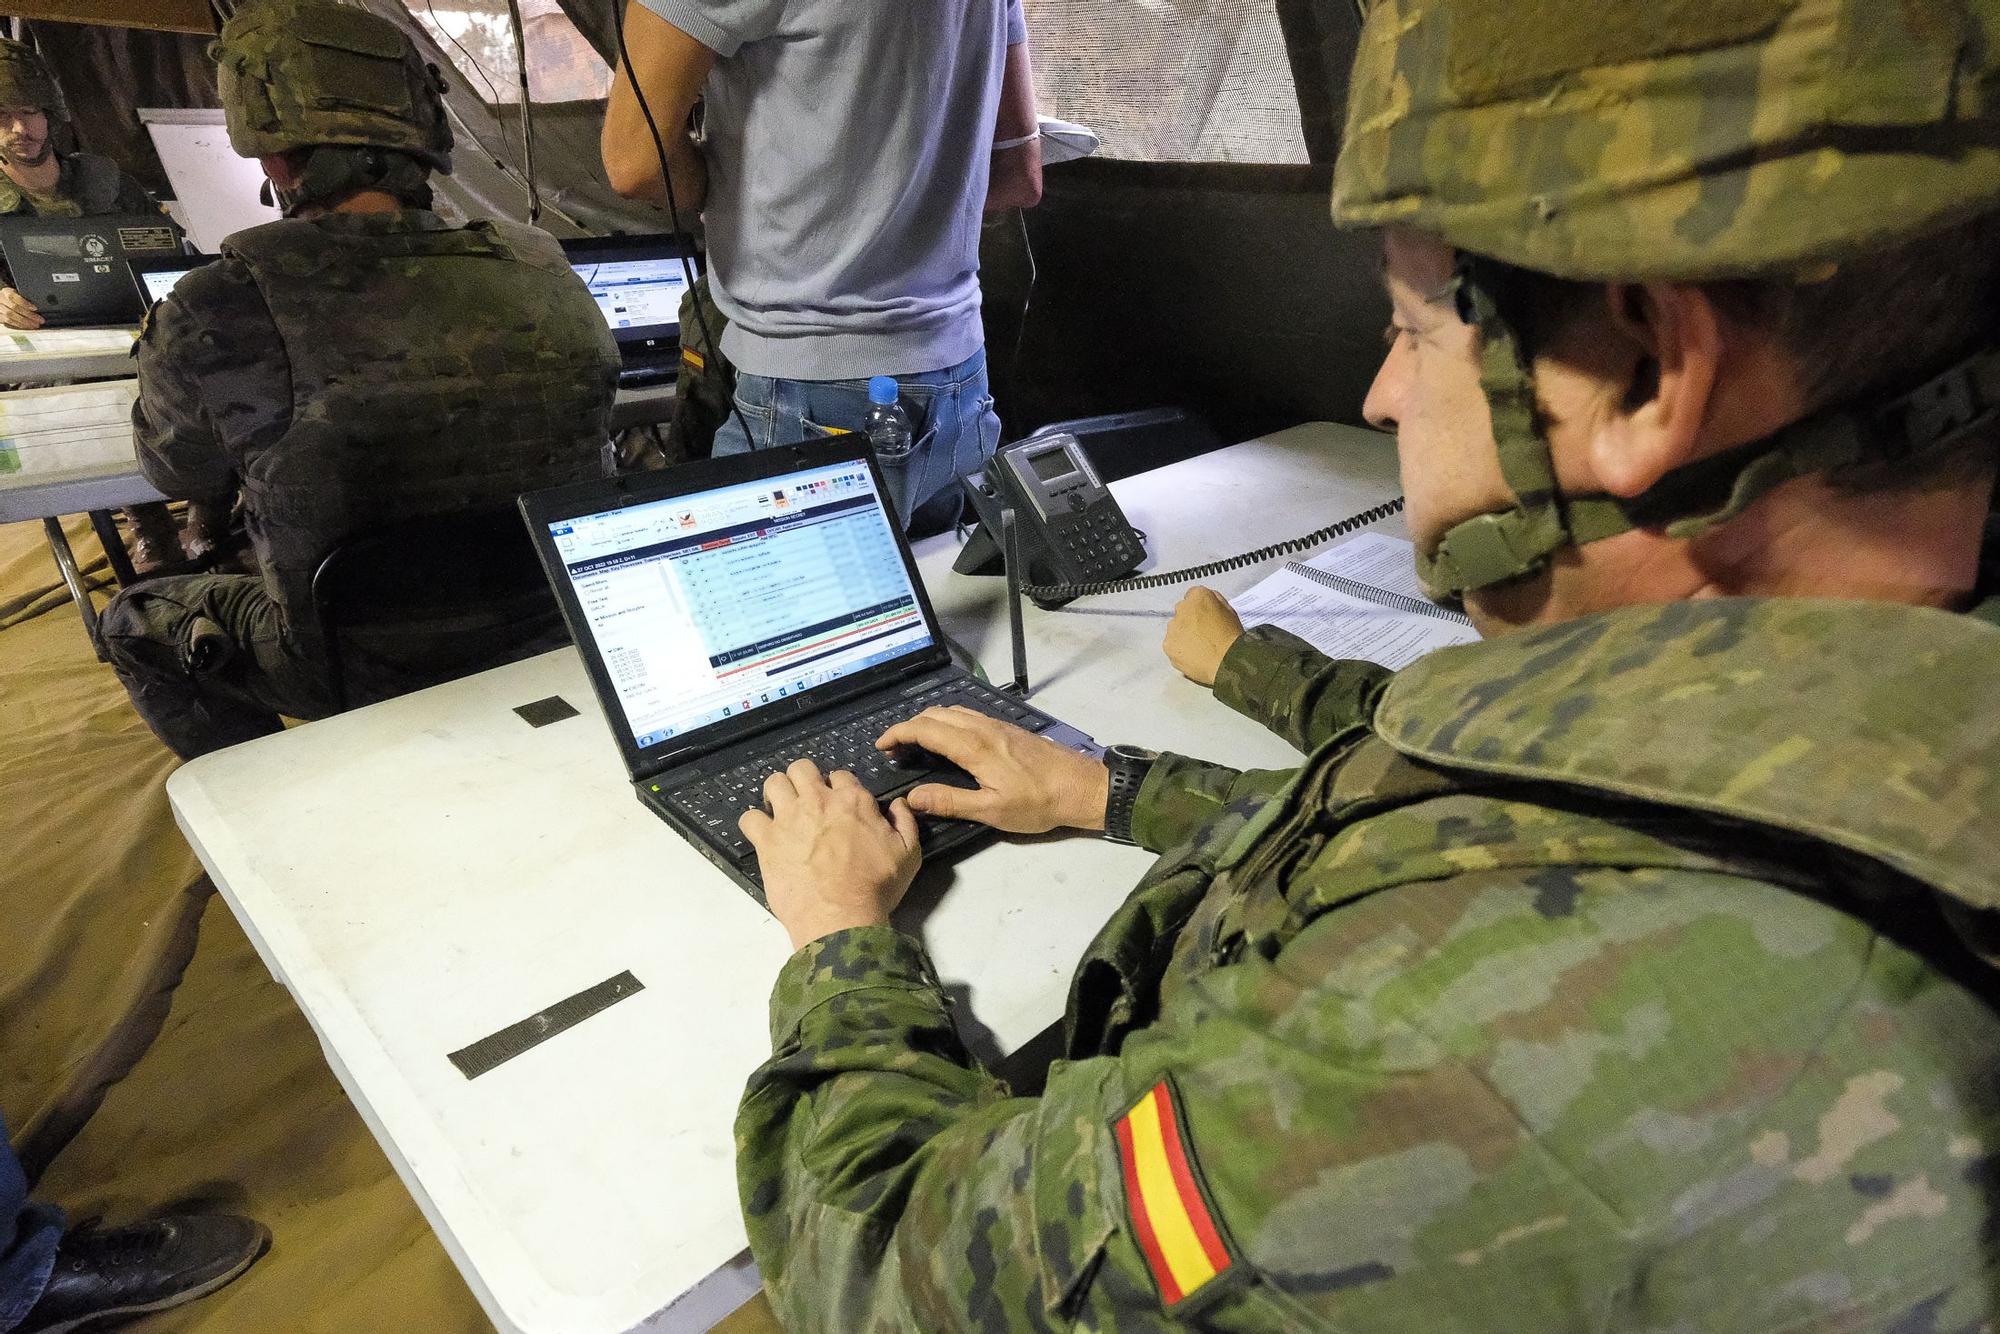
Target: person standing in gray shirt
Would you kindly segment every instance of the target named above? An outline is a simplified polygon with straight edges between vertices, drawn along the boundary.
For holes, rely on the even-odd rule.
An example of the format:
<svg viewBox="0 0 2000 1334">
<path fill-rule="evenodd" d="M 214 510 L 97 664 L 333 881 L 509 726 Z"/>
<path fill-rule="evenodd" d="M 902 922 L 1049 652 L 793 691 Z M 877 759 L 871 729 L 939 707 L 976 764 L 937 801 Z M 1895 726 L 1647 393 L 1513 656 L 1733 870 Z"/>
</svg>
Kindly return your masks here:
<svg viewBox="0 0 2000 1334">
<path fill-rule="evenodd" d="M 735 413 L 717 434 L 715 453 L 736 453 L 861 428 L 870 376 L 893 375 L 916 429 L 917 447 L 903 460 L 878 460 L 904 525 L 927 503 L 955 512 L 958 476 L 980 467 L 998 444 L 999 426 L 988 390 L 977 267 L 981 213 L 1039 202 L 1041 168 L 1026 30 L 1017 0 L 630 0 L 624 19 L 629 68 L 621 68 L 611 91 L 601 144 L 610 183 L 631 198 L 672 204 L 685 222 L 699 209 L 705 227 L 713 295 L 728 324 L 720 346 L 738 370 Z M 692 107 L 705 96 L 700 144 L 688 130 Z M 645 109 L 660 129 L 666 172 L 646 121 Z"/>
</svg>

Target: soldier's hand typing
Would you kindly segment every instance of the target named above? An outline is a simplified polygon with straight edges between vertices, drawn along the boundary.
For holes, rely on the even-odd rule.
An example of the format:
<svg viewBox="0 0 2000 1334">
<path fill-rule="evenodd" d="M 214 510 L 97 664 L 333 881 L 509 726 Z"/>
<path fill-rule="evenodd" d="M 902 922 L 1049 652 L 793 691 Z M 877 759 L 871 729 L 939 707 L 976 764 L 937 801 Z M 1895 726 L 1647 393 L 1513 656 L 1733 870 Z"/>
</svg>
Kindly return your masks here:
<svg viewBox="0 0 2000 1334">
<path fill-rule="evenodd" d="M 12 329 L 29 330 L 41 328 L 45 321 L 37 307 L 12 287 L 0 287 L 0 324 Z"/>
<path fill-rule="evenodd" d="M 886 820 L 867 789 L 851 773 L 837 772 L 827 779 L 810 760 L 800 760 L 766 779 L 764 791 L 769 812 L 751 811 L 742 816 L 738 827 L 756 850 L 770 910 L 786 928 L 796 949 L 835 931 L 861 926 L 884 925 L 909 888 L 921 861 L 916 818 L 902 799 L 892 804 Z"/>
<path fill-rule="evenodd" d="M 1201 685 L 1212 686 L 1225 656 L 1245 630 L 1234 609 L 1221 595 L 1206 587 L 1196 586 L 1183 596 L 1168 626 L 1163 647 L 1172 665 L 1185 676 Z"/>
<path fill-rule="evenodd" d="M 1046 739 L 964 707 L 930 708 L 917 717 L 888 729 L 876 744 L 882 750 L 912 745 L 937 754 L 966 770 L 980 785 L 976 792 L 938 784 L 921 785 L 909 792 L 909 804 L 920 813 L 976 821 L 1007 832 L 1040 833 L 1061 827 L 1102 830 L 1107 799 L 1108 773 L 1103 764 Z"/>
</svg>

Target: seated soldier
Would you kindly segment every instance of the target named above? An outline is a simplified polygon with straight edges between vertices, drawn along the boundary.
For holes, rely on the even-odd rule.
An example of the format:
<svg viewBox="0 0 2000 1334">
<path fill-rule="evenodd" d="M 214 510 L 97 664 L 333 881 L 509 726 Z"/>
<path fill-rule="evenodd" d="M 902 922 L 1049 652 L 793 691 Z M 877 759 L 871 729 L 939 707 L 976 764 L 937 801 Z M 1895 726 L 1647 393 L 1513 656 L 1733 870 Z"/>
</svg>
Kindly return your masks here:
<svg viewBox="0 0 2000 1334">
<path fill-rule="evenodd" d="M 156 309 L 138 348 L 140 395 L 133 417 L 141 467 L 167 496 L 215 496 L 238 478 L 260 576 L 202 575 L 151 581 L 120 593 L 101 619 L 100 642 L 151 729 L 187 758 L 279 729 L 279 716 L 320 718 L 336 708 L 310 590 L 316 565 L 343 537 L 396 522 L 507 501 L 521 492 L 601 475 L 619 356 L 595 304 L 552 238 L 535 229 L 490 221 L 454 229 L 431 211 L 430 173 L 451 169 L 440 78 L 393 23 L 329 0 L 267 0 L 238 8 L 219 39 L 220 83 L 232 147 L 263 164 L 286 218 L 227 237 L 221 259 L 188 275 Z M 342 655 L 351 698 L 378 698 L 425 683 L 440 668 L 470 670 L 563 642 L 559 622 L 465 628 L 413 625 Z"/>
<path fill-rule="evenodd" d="M 857 780 L 794 763 L 744 819 L 774 911 L 798 947 L 772 997 L 773 1059 L 751 1079 L 737 1122 L 741 1195 L 755 1259 L 788 1330 L 1974 1330 L 2000 1313 L 2000 981 L 1991 965 L 2000 867 L 2000 590 L 1980 587 L 1980 546 L 2000 456 L 2000 0 L 1942 0 L 1918 10 L 1813 0 L 1585 11 L 1549 0 L 1379 0 L 1365 21 L 1335 190 L 1336 220 L 1383 233 L 1395 333 L 1366 412 L 1396 434 L 1421 572 L 1489 635 L 1391 674 L 1234 621 L 1200 594 L 1174 635 L 1183 667 L 1311 753 L 1296 772 L 1257 773 L 1115 748 L 1108 766 L 967 711 L 937 710 L 887 732 L 969 769 L 981 789 L 919 788 L 885 820 Z M 971 1058 L 920 943 L 888 925 L 919 861 L 913 810 L 1024 832 L 1101 829 L 1161 854 L 1078 967 L 1060 1061 L 1038 1097 L 1015 1097 Z"/>
<path fill-rule="evenodd" d="M 73 217 L 158 211 L 158 206 L 143 186 L 107 157 L 80 151 L 64 152 L 58 145 L 75 134 L 60 87 L 42 55 L 24 43 L 0 38 L 0 216 L 26 215 Z M 182 555 L 177 528 L 166 504 L 131 506 L 126 512 L 133 530 L 133 560 L 142 573 L 178 562 Z M 24 330 L 40 329 L 45 321 L 42 312 L 17 289 L 0 264 L 0 326 Z M 194 544 L 204 548 L 219 545 L 227 517 L 227 507 L 206 506 L 194 526 Z"/>
</svg>

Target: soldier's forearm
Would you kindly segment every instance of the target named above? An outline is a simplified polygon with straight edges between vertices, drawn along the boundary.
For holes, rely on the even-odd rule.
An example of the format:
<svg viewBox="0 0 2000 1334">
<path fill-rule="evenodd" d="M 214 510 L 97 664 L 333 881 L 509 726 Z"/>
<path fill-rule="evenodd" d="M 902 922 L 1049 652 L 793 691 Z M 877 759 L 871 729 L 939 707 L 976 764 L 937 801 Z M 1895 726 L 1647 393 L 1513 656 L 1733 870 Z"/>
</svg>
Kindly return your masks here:
<svg viewBox="0 0 2000 1334">
<path fill-rule="evenodd" d="M 1389 669 L 1365 661 L 1332 659 L 1300 638 L 1272 625 L 1254 627 L 1241 636 L 1224 657 L 1214 685 L 1216 697 L 1233 709 L 1261 723 L 1303 751 L 1313 750 L 1340 732 L 1367 723 L 1393 674 Z"/>
<path fill-rule="evenodd" d="M 1148 775 L 1137 800 L 1132 825 L 1133 838 L 1142 846 L 1158 854 L 1183 844 L 1237 803 L 1264 800 L 1276 792 L 1292 777 L 1292 770 L 1239 770 L 1170 753 L 1161 756 Z"/>
</svg>

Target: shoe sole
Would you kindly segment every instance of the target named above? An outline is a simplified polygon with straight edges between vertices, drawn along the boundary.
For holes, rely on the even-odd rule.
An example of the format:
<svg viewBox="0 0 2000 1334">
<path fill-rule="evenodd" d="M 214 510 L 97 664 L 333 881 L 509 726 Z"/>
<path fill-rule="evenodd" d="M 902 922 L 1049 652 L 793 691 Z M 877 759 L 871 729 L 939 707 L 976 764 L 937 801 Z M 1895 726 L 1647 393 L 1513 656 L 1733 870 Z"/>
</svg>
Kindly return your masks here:
<svg viewBox="0 0 2000 1334">
<path fill-rule="evenodd" d="M 166 1310 L 203 1298 L 225 1286 L 241 1275 L 268 1251 L 270 1240 L 268 1231 L 257 1248 L 232 1268 L 201 1285 L 153 1302 L 105 1309 L 59 1324 L 44 1327 L 36 1334 L 68 1334 L 100 1321 L 129 1317 Z"/>
</svg>

